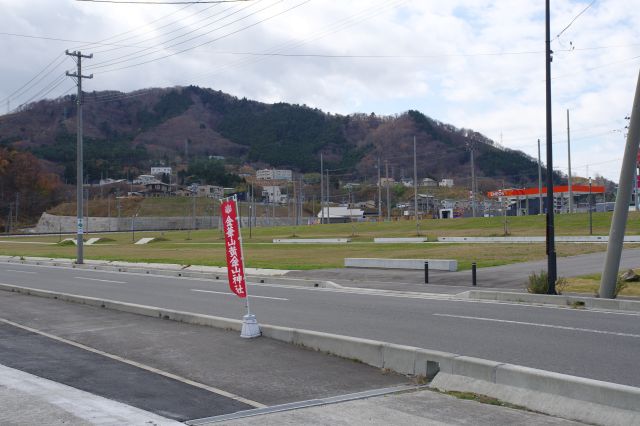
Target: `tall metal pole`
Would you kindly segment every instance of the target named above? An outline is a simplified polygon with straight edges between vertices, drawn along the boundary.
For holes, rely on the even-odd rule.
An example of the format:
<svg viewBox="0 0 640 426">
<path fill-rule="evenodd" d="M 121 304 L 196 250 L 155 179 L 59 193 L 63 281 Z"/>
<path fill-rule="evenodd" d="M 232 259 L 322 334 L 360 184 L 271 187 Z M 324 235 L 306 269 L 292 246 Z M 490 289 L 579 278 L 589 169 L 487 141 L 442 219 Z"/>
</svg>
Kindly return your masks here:
<svg viewBox="0 0 640 426">
<path fill-rule="evenodd" d="M 540 143 L 540 139 L 538 139 L 538 186 L 539 210 L 539 214 L 543 214 L 543 205 L 542 188 L 541 157 Z"/>
<path fill-rule="evenodd" d="M 601 298 L 614 298 L 615 294 L 617 277 L 623 245 L 625 229 L 629 210 L 628 206 L 634 181 L 632 183 L 640 141 L 640 74 L 639 74 L 631 116 L 621 171 L 613 216 L 609 235 L 609 239 L 599 293 Z"/>
<path fill-rule="evenodd" d="M 84 55 L 79 51 L 70 52 L 67 50 L 65 54 L 76 58 L 77 66 L 77 73 L 66 72 L 67 76 L 76 78 L 77 84 L 77 149 L 76 192 L 77 214 L 77 255 L 76 264 L 83 264 L 83 238 L 84 228 L 83 205 L 83 138 L 82 93 L 82 78 L 92 79 L 94 74 L 87 76 L 82 76 L 82 58 L 91 59 L 93 55 Z"/>
<path fill-rule="evenodd" d="M 329 169 L 327 169 L 326 172 L 327 173 L 326 180 L 326 188 L 327 208 L 327 223 L 330 224 L 330 184 Z"/>
<path fill-rule="evenodd" d="M 413 139 L 414 161 L 414 206 L 415 210 L 416 230 L 416 234 L 419 235 L 420 233 L 419 225 L 418 210 L 418 196 L 417 165 L 416 142 L 416 138 L 415 135 Z"/>
<path fill-rule="evenodd" d="M 386 196 L 387 216 L 387 221 L 390 221 L 390 214 L 391 210 L 390 205 L 390 194 L 389 181 L 389 177 L 388 160 L 385 160 L 385 166 L 386 172 L 385 170 L 386 176 Z"/>
<path fill-rule="evenodd" d="M 320 182 L 321 196 L 320 196 L 321 218 L 321 222 L 319 223 L 323 224 L 324 222 L 324 192 L 323 177 L 324 173 L 323 166 L 323 155 L 321 152 L 320 157 L 320 163 L 321 167 Z"/>
<path fill-rule="evenodd" d="M 475 142 L 471 141 L 470 145 L 471 163 L 471 196 L 472 210 L 472 214 L 475 219 L 476 216 L 476 202 L 475 197 L 476 199 L 475 188 L 475 177 L 474 156 Z"/>
<path fill-rule="evenodd" d="M 592 196 L 592 180 L 590 176 L 589 179 L 589 199 L 588 203 L 589 211 L 589 235 L 593 235 L 592 216 L 593 207 Z"/>
<path fill-rule="evenodd" d="M 567 132 L 568 154 L 568 181 L 569 203 L 569 213 L 573 213 L 573 203 L 572 180 L 571 158 L 570 135 L 570 113 L 567 108 Z"/>
<path fill-rule="evenodd" d="M 381 222 L 382 220 L 382 198 L 381 173 L 381 169 L 380 158 L 379 156 L 377 160 L 378 188 L 378 221 Z"/>
<path fill-rule="evenodd" d="M 546 9 L 545 13 L 546 27 L 546 127 L 547 169 L 547 214 L 546 218 L 547 240 L 548 272 L 548 294 L 556 294 L 555 285 L 557 278 L 557 267 L 555 245 L 554 212 L 553 177 L 552 133 L 552 112 L 551 89 L 551 65 L 552 57 L 550 31 L 550 0 L 546 0 Z"/>
</svg>

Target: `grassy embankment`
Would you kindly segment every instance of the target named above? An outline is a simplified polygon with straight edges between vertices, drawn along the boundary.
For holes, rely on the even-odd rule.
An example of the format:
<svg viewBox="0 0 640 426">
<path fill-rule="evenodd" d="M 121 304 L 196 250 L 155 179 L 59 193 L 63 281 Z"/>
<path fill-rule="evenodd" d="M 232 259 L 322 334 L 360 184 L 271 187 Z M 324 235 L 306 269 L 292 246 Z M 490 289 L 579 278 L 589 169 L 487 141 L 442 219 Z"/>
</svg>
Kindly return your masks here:
<svg viewBox="0 0 640 426">
<path fill-rule="evenodd" d="M 243 229 L 245 256 L 248 267 L 288 269 L 342 268 L 344 257 L 425 258 L 457 258 L 461 269 L 469 269 L 472 262 L 484 267 L 546 258 L 544 244 L 373 244 L 374 237 L 411 237 L 419 234 L 433 240 L 438 236 L 504 236 L 504 221 L 501 217 L 445 220 L 422 220 L 417 231 L 415 221 L 403 220 L 395 222 L 275 227 L 260 227 L 252 229 L 250 237 L 248 228 Z M 90 259 L 119 260 L 221 266 L 225 263 L 222 235 L 219 230 L 196 230 L 191 232 L 183 231 L 157 232 L 135 232 L 135 238 L 160 236 L 160 240 L 145 246 L 132 245 L 132 233 L 90 234 L 91 238 L 105 236 L 108 241 L 92 246 L 85 246 L 85 258 Z M 3 239 L 0 245 L 0 254 L 10 255 L 75 258 L 75 246 L 59 245 L 60 236 L 38 237 Z M 508 217 L 510 236 L 540 236 L 545 234 L 545 216 Z M 588 235 L 588 216 L 584 214 L 556 215 L 556 235 Z M 340 245 L 275 245 L 270 242 L 275 238 L 332 238 L 351 238 L 353 243 Z M 566 256 L 606 250 L 605 244 L 557 244 L 558 256 Z M 571 286 L 567 291 L 582 291 L 592 294 L 599 284 L 598 277 L 583 277 L 571 280 Z M 593 215 L 593 235 L 608 235 L 611 213 L 597 213 Z M 640 213 L 630 212 L 627 228 L 627 235 L 640 235 Z M 168 212 L 167 203 L 152 202 L 140 209 L 151 216 L 157 211 Z M 184 211 L 186 204 L 177 204 L 176 209 Z M 206 203 L 202 214 L 210 214 L 211 208 L 206 211 Z M 624 294 L 634 290 L 636 286 L 631 286 Z"/>
</svg>

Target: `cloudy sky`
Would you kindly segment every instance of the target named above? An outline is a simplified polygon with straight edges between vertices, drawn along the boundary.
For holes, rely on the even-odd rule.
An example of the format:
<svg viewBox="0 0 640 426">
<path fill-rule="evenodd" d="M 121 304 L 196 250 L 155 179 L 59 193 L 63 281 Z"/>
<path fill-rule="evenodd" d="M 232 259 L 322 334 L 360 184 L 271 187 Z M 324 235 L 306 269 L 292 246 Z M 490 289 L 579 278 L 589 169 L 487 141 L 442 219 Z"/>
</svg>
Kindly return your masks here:
<svg viewBox="0 0 640 426">
<path fill-rule="evenodd" d="M 65 49 L 80 49 L 94 58 L 83 60 L 83 73 L 94 73 L 94 79 L 84 81 L 85 90 L 110 90 L 129 91 L 147 88 L 194 84 L 265 102 L 283 101 L 314 106 L 333 113 L 374 112 L 383 116 L 416 108 L 434 119 L 479 131 L 502 145 L 537 157 L 537 141 L 540 137 L 545 160 L 544 2 L 540 0 L 349 0 L 261 0 L 189 5 L 120 4 L 67 0 L 0 0 L 0 111 L 12 110 L 23 103 L 46 97 L 55 97 L 74 91 L 74 82 L 63 73 L 75 67 L 73 60 L 63 54 Z M 571 111 L 572 168 L 574 176 L 602 175 L 617 182 L 624 148 L 625 117 L 630 114 L 640 63 L 640 0 L 552 0 L 554 147 L 554 167 L 567 173 L 566 109 Z"/>
</svg>

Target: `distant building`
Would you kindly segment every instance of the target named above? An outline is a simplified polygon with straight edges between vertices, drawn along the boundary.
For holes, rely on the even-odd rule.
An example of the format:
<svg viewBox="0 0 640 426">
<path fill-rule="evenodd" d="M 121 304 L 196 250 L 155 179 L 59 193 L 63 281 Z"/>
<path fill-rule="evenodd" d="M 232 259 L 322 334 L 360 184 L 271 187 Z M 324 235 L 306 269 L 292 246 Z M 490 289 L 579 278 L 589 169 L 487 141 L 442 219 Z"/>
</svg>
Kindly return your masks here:
<svg viewBox="0 0 640 426">
<path fill-rule="evenodd" d="M 379 179 L 379 185 L 383 187 L 390 186 L 395 184 L 395 179 L 393 178 L 384 178 L 384 177 Z"/>
<path fill-rule="evenodd" d="M 224 196 L 224 188 L 220 186 L 208 185 L 199 185 L 196 189 L 196 196 L 201 197 L 206 197 L 216 199 L 222 199 Z"/>
<path fill-rule="evenodd" d="M 330 223 L 346 223 L 346 222 L 362 220 L 364 217 L 364 211 L 360 209 L 352 208 L 341 206 L 337 206 L 333 207 L 325 207 L 318 213 L 317 218 L 321 219 L 323 216 L 326 222 L 327 217 Z"/>
<path fill-rule="evenodd" d="M 288 201 L 288 196 L 281 193 L 281 190 L 279 186 L 263 186 L 262 196 L 270 203 L 283 204 Z"/>
<path fill-rule="evenodd" d="M 143 185 L 160 182 L 154 175 L 141 175 L 139 176 L 133 180 L 133 184 L 138 184 Z"/>
<path fill-rule="evenodd" d="M 413 187 L 413 179 L 411 178 L 402 178 L 401 181 L 402 185 L 406 187 Z"/>
<path fill-rule="evenodd" d="M 445 187 L 450 188 L 454 186 L 454 182 L 453 179 L 443 179 L 439 182 L 439 186 L 441 187 Z"/>
<path fill-rule="evenodd" d="M 256 179 L 261 180 L 282 180 L 291 181 L 293 177 L 293 174 L 291 170 L 277 169 L 261 169 L 256 172 Z"/>
<path fill-rule="evenodd" d="M 422 186 L 427 187 L 436 187 L 438 186 L 438 182 L 433 179 L 429 178 L 424 178 L 422 181 Z"/>
<path fill-rule="evenodd" d="M 155 181 L 157 182 L 148 183 L 144 184 L 145 188 L 141 193 L 145 196 L 160 196 L 169 195 L 171 191 L 170 185 L 161 182 Z"/>
<path fill-rule="evenodd" d="M 159 167 L 151 167 L 151 169 L 150 174 L 154 176 L 160 176 L 164 174 L 171 175 L 172 171 L 172 167 L 157 166 Z"/>
<path fill-rule="evenodd" d="M 105 178 L 107 179 L 102 179 L 99 181 L 99 185 L 102 186 L 106 185 L 115 184 L 123 182 L 125 182 L 125 179 L 119 179 L 117 180 L 109 178 Z"/>
</svg>

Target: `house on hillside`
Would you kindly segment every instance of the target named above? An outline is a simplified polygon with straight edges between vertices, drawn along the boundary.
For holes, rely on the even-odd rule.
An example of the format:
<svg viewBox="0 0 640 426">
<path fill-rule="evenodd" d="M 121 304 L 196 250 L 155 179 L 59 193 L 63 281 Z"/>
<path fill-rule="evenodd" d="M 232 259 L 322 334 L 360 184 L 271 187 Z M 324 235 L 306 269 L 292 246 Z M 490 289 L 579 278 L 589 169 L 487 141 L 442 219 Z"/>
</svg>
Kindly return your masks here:
<svg viewBox="0 0 640 426">
<path fill-rule="evenodd" d="M 162 182 L 152 182 L 144 185 L 145 189 L 139 192 L 144 196 L 166 196 L 171 194 L 171 189 L 170 185 Z"/>
<path fill-rule="evenodd" d="M 256 172 L 256 180 L 281 180 L 292 181 L 293 175 L 292 170 L 276 169 L 261 169 Z"/>
<path fill-rule="evenodd" d="M 439 185 L 441 187 L 445 187 L 450 188 L 454 186 L 454 182 L 453 179 L 445 179 L 447 178 L 440 180 Z"/>
<path fill-rule="evenodd" d="M 153 175 L 141 175 L 139 176 L 133 180 L 133 184 L 145 185 L 147 184 L 161 182 Z"/>
<path fill-rule="evenodd" d="M 280 186 L 264 186 L 262 192 L 262 197 L 266 198 L 268 203 L 284 204 L 288 202 L 288 197 L 286 194 L 282 194 Z"/>
<path fill-rule="evenodd" d="M 208 185 L 199 185 L 196 189 L 195 193 L 197 197 L 206 197 L 216 199 L 222 199 L 224 196 L 224 188 L 220 186 Z"/>
<path fill-rule="evenodd" d="M 150 172 L 151 175 L 156 176 L 161 176 L 165 174 L 167 175 L 171 175 L 172 171 L 172 167 L 158 166 L 156 167 L 151 167 Z"/>
</svg>

